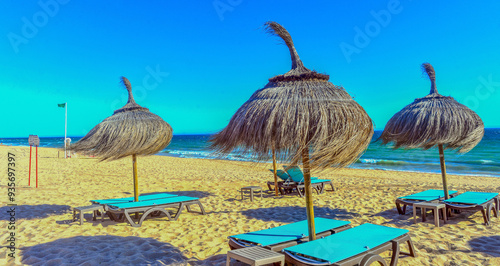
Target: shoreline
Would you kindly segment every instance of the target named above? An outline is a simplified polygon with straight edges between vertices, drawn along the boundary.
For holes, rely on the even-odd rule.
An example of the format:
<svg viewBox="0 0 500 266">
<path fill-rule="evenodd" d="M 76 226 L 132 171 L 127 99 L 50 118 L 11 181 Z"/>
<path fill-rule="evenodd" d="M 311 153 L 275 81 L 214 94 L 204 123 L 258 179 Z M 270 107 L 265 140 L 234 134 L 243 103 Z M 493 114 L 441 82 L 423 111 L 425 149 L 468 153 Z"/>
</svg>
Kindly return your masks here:
<svg viewBox="0 0 500 266">
<path fill-rule="evenodd" d="M 437 148 L 435 150 L 405 149 L 401 149 L 393 150 L 391 145 L 381 145 L 380 141 L 374 141 L 381 132 L 376 132 L 372 141 L 367 149 L 357 161 L 348 167 L 351 169 L 369 169 L 404 172 L 435 173 L 441 173 Z M 449 151 L 445 153 L 447 170 L 448 174 L 452 174 L 468 176 L 476 176 L 495 177 L 500 178 L 500 163 L 495 155 L 498 147 L 500 147 L 500 132 L 495 129 L 486 129 L 484 138 L 474 149 L 465 155 Z M 255 159 L 250 152 L 242 154 L 236 150 L 222 158 L 209 149 L 207 142 L 210 136 L 206 134 L 176 135 L 168 147 L 157 154 L 161 156 L 170 156 L 182 158 L 195 158 L 218 159 L 255 162 Z M 41 143 L 42 147 L 55 148 L 63 148 L 62 138 L 50 137 L 52 138 L 42 138 Z M 27 138 L 18 138 L 16 139 L 3 139 L 6 143 L 28 147 Z M 80 138 L 73 137 L 73 142 Z"/>
<path fill-rule="evenodd" d="M 219 160 L 255 163 L 259 164 L 260 163 L 272 163 L 272 161 L 264 161 L 260 162 L 248 159 L 249 160 L 240 160 L 225 158 L 216 158 L 190 157 L 186 157 L 182 154 L 178 153 L 169 153 L 163 151 L 153 155 L 154 156 L 164 156 L 176 158 L 189 159 Z M 347 167 L 349 169 L 374 170 L 386 171 L 405 172 L 415 173 L 436 174 L 441 174 L 440 170 L 435 172 L 418 170 L 417 169 L 413 170 L 406 170 L 383 168 L 379 168 L 369 167 L 370 164 L 364 163 L 369 165 L 366 167 L 355 166 L 355 163 Z M 470 176 L 487 177 L 500 178 L 500 173 L 496 174 L 472 173 L 451 173 L 447 171 L 447 175 Z M 9 147 L 9 146 L 18 147 L 29 147 L 29 145 L 10 145 L 0 144 L 0 146 L 4 146 Z M 61 148 L 49 147 L 38 147 L 40 148 L 59 149 Z M 418 165 L 417 163 L 414 165 Z"/>
<path fill-rule="evenodd" d="M 271 165 L 272 161 L 264 161 L 260 162 L 249 160 L 237 160 L 221 158 L 204 158 L 188 157 L 184 157 L 180 154 L 169 154 L 161 152 L 162 153 L 154 154 L 154 156 L 164 156 L 176 158 L 187 159 L 193 159 L 216 160 L 232 161 L 243 162 L 255 163 L 259 164 L 262 163 Z M 353 164 L 345 168 L 349 169 L 372 170 L 386 171 L 403 172 L 418 173 L 433 174 L 437 174 L 441 175 L 441 172 L 430 172 L 415 170 L 408 170 L 386 169 L 380 169 L 365 167 L 367 168 L 361 167 L 357 167 Z M 486 177 L 500 178 L 500 173 L 496 175 L 492 174 L 477 174 L 469 173 L 465 174 L 449 173 L 447 171 L 447 175 L 467 176 Z"/>
</svg>

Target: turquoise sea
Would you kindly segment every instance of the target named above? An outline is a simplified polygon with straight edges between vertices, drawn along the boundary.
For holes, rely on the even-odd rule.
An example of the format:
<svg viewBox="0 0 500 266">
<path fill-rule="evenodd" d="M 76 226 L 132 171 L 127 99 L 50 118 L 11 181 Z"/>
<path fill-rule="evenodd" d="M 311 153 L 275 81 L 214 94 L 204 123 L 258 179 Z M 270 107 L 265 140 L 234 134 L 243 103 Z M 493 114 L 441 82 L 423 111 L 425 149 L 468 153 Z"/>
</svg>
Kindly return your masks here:
<svg viewBox="0 0 500 266">
<path fill-rule="evenodd" d="M 366 151 L 357 162 L 349 167 L 353 168 L 429 172 L 436 173 L 440 173 L 440 168 L 438 152 L 437 148 L 426 150 L 417 149 L 411 150 L 397 149 L 399 150 L 393 150 L 391 145 L 382 145 L 381 141 L 376 141 L 382 131 L 375 131 L 372 141 Z M 481 142 L 472 150 L 465 154 L 458 154 L 450 150 L 445 150 L 445 156 L 447 172 L 451 174 L 468 175 L 476 175 L 500 177 L 500 129 L 486 129 L 485 134 Z M 213 159 L 217 158 L 208 148 L 208 140 L 211 135 L 175 135 L 172 140 L 169 146 L 164 149 L 159 155 L 163 155 L 187 158 L 196 158 Z M 40 138 L 40 147 L 52 147 L 59 148 L 63 147 L 63 137 L 57 138 Z M 28 146 L 28 138 L 0 138 L 0 143 L 7 145 Z M 252 161 L 251 157 L 233 152 L 224 159 L 243 161 Z M 82 137 L 71 137 L 73 143 Z"/>
</svg>

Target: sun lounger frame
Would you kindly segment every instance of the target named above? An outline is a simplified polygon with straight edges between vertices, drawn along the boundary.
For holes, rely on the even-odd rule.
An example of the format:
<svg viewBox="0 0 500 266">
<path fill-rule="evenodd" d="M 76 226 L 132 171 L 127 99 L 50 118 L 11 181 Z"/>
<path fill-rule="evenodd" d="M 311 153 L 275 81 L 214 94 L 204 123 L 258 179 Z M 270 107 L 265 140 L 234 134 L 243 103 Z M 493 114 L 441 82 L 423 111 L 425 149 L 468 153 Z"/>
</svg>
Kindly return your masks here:
<svg viewBox="0 0 500 266">
<path fill-rule="evenodd" d="M 312 188 L 317 191 L 318 194 L 321 194 L 325 192 L 325 188 L 328 183 L 331 187 L 333 192 L 335 189 L 331 180 L 327 180 L 329 181 L 318 182 L 320 183 L 311 184 Z M 306 184 L 302 183 L 296 186 L 297 190 L 300 196 L 303 197 L 305 196 L 304 189 L 305 189 L 305 185 Z"/>
<path fill-rule="evenodd" d="M 301 169 L 297 166 L 293 166 L 289 167 L 285 165 L 283 166 L 286 170 L 288 168 L 287 173 L 288 173 L 292 180 L 295 181 L 296 188 L 300 196 L 302 197 L 304 196 L 303 189 L 305 188 L 304 179 L 304 175 Z M 325 191 L 325 187 L 328 183 L 331 187 L 333 192 L 335 189 L 331 180 L 323 179 L 317 179 L 317 177 L 311 177 L 312 182 L 314 180 L 312 179 L 319 180 L 324 180 L 321 182 L 315 183 L 311 183 L 312 186 L 317 192 L 319 194 L 323 193 Z M 292 179 L 294 178 L 288 171 L 292 169 L 296 171 L 300 174 L 301 174 L 301 180 L 297 179 Z"/>
<path fill-rule="evenodd" d="M 309 240 L 308 236 L 295 240 L 288 241 L 273 245 L 262 246 L 273 251 L 280 252 L 282 249 L 300 244 L 301 243 L 308 242 Z M 229 238 L 229 246 L 231 250 L 236 249 L 245 248 L 254 246 L 258 246 L 254 243 L 238 239 L 235 239 L 231 237 L 227 237 Z M 316 234 L 317 238 L 322 238 L 351 228 L 350 224 L 345 225 L 330 229 Z"/>
<path fill-rule="evenodd" d="M 466 211 L 472 210 L 475 211 L 482 211 L 483 218 L 485 225 L 489 225 L 491 220 L 491 211 L 493 211 L 495 217 L 499 218 L 500 198 L 499 200 L 500 195 L 497 196 L 481 204 L 474 204 L 456 203 L 444 202 L 448 216 L 451 217 L 451 210 Z"/>
<path fill-rule="evenodd" d="M 109 217 L 114 221 L 121 222 L 126 219 L 129 224 L 133 227 L 140 227 L 146 218 L 150 215 L 159 217 L 163 213 L 171 221 L 176 221 L 179 217 L 185 207 L 188 212 L 195 213 L 199 213 L 205 215 L 206 213 L 200 201 L 196 198 L 192 198 L 191 200 L 162 204 L 153 205 L 136 207 L 124 208 L 113 208 L 112 204 L 106 206 L 105 210 L 106 210 Z M 177 208 L 177 213 L 172 217 L 167 209 L 168 208 Z M 198 205 L 201 211 L 196 211 L 191 209 L 191 205 Z M 130 214 L 136 214 L 137 223 L 131 218 Z M 138 213 L 142 213 L 142 215 L 138 215 Z"/>
<path fill-rule="evenodd" d="M 276 185 L 274 181 L 268 181 L 267 184 L 269 191 L 274 191 L 274 186 L 277 185 L 281 195 L 291 194 L 293 191 L 295 189 L 300 197 L 305 197 L 305 184 L 303 179 L 299 182 L 292 181 L 291 177 L 285 181 L 279 181 Z M 313 189 L 318 193 L 316 194 L 321 194 L 325 192 L 325 186 L 330 184 L 332 191 L 336 191 L 331 180 L 326 180 L 326 178 L 323 182 L 313 183 L 311 185 L 312 189 Z M 301 172 L 300 168 L 296 168 L 300 171 Z M 272 168 L 268 170 L 273 171 Z M 285 171 L 284 171 L 287 175 L 289 174 Z"/>
<path fill-rule="evenodd" d="M 404 215 L 406 211 L 406 206 L 413 206 L 414 203 L 425 202 L 436 202 L 440 201 L 444 199 L 444 195 L 443 197 L 436 198 L 431 200 L 417 200 L 398 198 L 395 201 L 395 202 L 397 210 L 400 215 Z M 449 194 L 450 198 L 455 196 L 458 195 L 458 192 L 454 192 L 456 193 Z M 402 208 L 401 206 L 402 204 Z"/>
<path fill-rule="evenodd" d="M 392 266 L 396 266 L 400 255 L 406 255 L 416 257 L 414 247 L 409 234 L 405 234 L 378 246 L 341 261 L 332 263 L 326 262 L 320 262 L 293 254 L 290 252 L 284 250 L 286 263 L 291 263 L 297 266 L 326 265 L 343 266 L 354 265 L 365 266 L 377 261 L 383 265 L 387 265 L 384 259 L 378 254 L 388 250 L 392 250 L 392 255 L 390 265 Z M 401 244 L 403 244 L 407 242 L 408 248 L 408 252 L 401 251 Z"/>
<path fill-rule="evenodd" d="M 119 203 L 134 202 L 134 197 L 126 197 L 122 198 L 114 198 L 108 199 L 94 200 L 90 200 L 91 203 L 94 204 L 106 205 L 107 204 Z M 177 197 L 178 195 L 167 193 L 157 193 L 159 194 L 155 194 L 141 195 L 139 197 L 139 201 L 156 200 L 162 198 L 164 198 Z"/>
<path fill-rule="evenodd" d="M 287 182 L 279 181 L 278 184 L 278 189 L 281 195 L 284 195 L 293 193 L 294 188 L 295 189 L 300 197 L 304 197 L 305 195 L 305 186 L 303 183 L 299 184 L 295 182 Z M 320 194 L 324 193 L 326 184 L 330 184 L 333 192 L 335 190 L 331 181 L 326 181 L 324 182 L 313 184 L 311 184 L 312 189 L 316 191 L 317 194 Z M 269 191 L 274 191 L 274 189 L 275 183 L 272 181 L 268 181 L 267 184 Z"/>
</svg>

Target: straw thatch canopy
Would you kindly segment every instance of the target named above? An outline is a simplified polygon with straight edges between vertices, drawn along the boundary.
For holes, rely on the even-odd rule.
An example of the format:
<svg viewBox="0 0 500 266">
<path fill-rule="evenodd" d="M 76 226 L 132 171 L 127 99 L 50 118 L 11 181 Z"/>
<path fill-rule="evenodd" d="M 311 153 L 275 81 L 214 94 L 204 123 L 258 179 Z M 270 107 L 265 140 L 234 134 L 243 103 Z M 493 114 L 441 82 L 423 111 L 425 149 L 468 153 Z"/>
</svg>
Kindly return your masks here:
<svg viewBox="0 0 500 266">
<path fill-rule="evenodd" d="M 420 148 L 427 149 L 439 145 L 444 145 L 444 149 L 458 149 L 458 152 L 467 152 L 477 145 L 484 135 L 484 125 L 480 117 L 473 111 L 464 105 L 459 103 L 451 97 L 443 96 L 437 92 L 435 77 L 435 72 L 431 64 L 425 62 L 422 66 L 423 71 L 427 74 L 431 82 L 431 89 L 430 94 L 422 98 L 415 99 L 414 102 L 405 107 L 391 118 L 387 124 L 380 138 L 385 143 L 394 142 L 394 148 L 404 147 L 407 148 Z"/>
<path fill-rule="evenodd" d="M 142 107 L 136 103 L 133 97 L 131 85 L 127 78 L 122 77 L 122 82 L 128 91 L 129 99 L 126 105 L 115 111 L 113 115 L 107 118 L 97 125 L 84 137 L 69 148 L 73 151 L 94 155 L 104 160 L 110 159 L 111 160 L 119 159 L 131 155 L 152 155 L 162 150 L 170 143 L 172 136 L 172 127 L 160 117 L 150 112 L 149 109 Z"/>
<path fill-rule="evenodd" d="M 269 159 L 269 150 L 275 149 L 280 159 L 295 164 L 302 159 L 302 150 L 312 148 L 311 161 L 311 168 L 342 167 L 354 162 L 367 147 L 373 133 L 372 121 L 363 108 L 345 91 L 343 87 L 334 85 L 328 81 L 329 76 L 309 70 L 304 66 L 297 53 L 290 35 L 285 28 L 275 22 L 269 22 L 264 24 L 269 32 L 282 38 L 289 49 L 292 61 L 292 68 L 289 72 L 271 78 L 265 87 L 255 92 L 234 114 L 226 128 L 212 137 L 212 143 L 211 147 L 221 154 L 227 154 L 237 147 L 242 152 L 254 153 L 259 159 Z"/>
</svg>

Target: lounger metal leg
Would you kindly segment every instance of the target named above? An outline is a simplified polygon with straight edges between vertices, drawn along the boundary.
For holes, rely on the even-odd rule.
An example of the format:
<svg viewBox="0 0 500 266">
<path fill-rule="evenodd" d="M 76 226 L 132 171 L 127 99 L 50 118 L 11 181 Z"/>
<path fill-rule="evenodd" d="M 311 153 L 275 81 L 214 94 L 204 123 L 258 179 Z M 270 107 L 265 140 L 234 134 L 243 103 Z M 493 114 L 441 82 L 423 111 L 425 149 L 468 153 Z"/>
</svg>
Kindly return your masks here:
<svg viewBox="0 0 500 266">
<path fill-rule="evenodd" d="M 118 218 L 116 214 L 115 216 L 115 213 L 108 211 L 106 213 L 110 218 L 112 221 L 116 222 L 120 222 L 123 217 L 123 214 L 120 214 Z"/>
<path fill-rule="evenodd" d="M 498 196 L 495 198 L 494 199 L 496 210 L 496 217 L 498 218 L 500 214 L 500 196 Z"/>
<path fill-rule="evenodd" d="M 269 182 L 267 184 L 269 191 L 272 191 L 272 188 Z"/>
<path fill-rule="evenodd" d="M 318 195 L 323 193 L 324 191 L 324 184 L 318 184 L 320 185 L 315 185 L 314 184 L 313 189 L 315 189 Z"/>
<path fill-rule="evenodd" d="M 375 254 L 367 254 L 360 263 L 359 265 L 362 266 L 366 266 L 370 265 L 375 262 L 379 262 L 379 264 L 383 266 L 387 266 L 387 264 L 385 260 L 379 255 Z"/>
<path fill-rule="evenodd" d="M 390 265 L 393 266 L 397 265 L 397 264 L 399 257 L 400 251 L 400 247 L 399 242 L 395 241 L 393 241 L 392 244 L 392 256 Z"/>
<path fill-rule="evenodd" d="M 330 185 L 332 189 L 332 191 L 335 191 L 335 189 L 332 182 L 329 182 Z"/>
<path fill-rule="evenodd" d="M 206 214 L 204 209 L 200 201 L 199 200 L 192 203 L 188 204 L 185 205 L 188 212 L 195 213 L 199 213 L 204 215 Z M 195 205 L 193 204 L 197 204 L 200 208 L 201 211 L 195 211 L 190 208 L 191 205 Z"/>
<path fill-rule="evenodd" d="M 103 210 L 94 210 L 93 215 L 94 216 L 93 219 L 95 221 L 97 220 L 97 216 L 100 216 L 101 218 L 101 222 L 104 222 L 104 214 Z"/>
<path fill-rule="evenodd" d="M 105 213 L 109 216 L 107 217 L 110 217 L 110 220 L 115 221 L 116 221 L 116 216 L 112 213 L 109 211 L 108 211 Z"/>
<path fill-rule="evenodd" d="M 404 215 L 404 211 L 403 211 L 399 202 L 396 202 L 396 206 L 399 214 L 402 215 Z"/>
<path fill-rule="evenodd" d="M 322 193 L 320 193 L 320 189 L 318 189 L 318 187 L 313 185 L 312 188 L 315 192 L 316 190 L 316 192 L 318 195 Z"/>
<path fill-rule="evenodd" d="M 416 255 L 412 241 L 410 237 L 410 236 L 406 235 L 408 236 L 404 237 L 402 241 L 405 241 L 407 243 L 408 247 L 408 252 L 406 252 L 399 250 L 399 254 L 405 255 L 413 257 L 416 257 Z M 401 241 L 398 245 L 400 246 Z"/>
<path fill-rule="evenodd" d="M 414 246 L 410 237 L 408 237 L 408 239 L 407 243 L 409 252 L 408 253 L 404 252 L 399 252 L 402 254 L 407 255 L 412 257 L 416 257 L 416 255 L 415 251 Z"/>
<path fill-rule="evenodd" d="M 489 213 L 488 215 L 487 210 L 486 211 L 484 207 L 482 210 L 481 208 L 482 215 L 483 213 L 483 217 L 485 224 L 485 225 L 489 225 L 489 221 L 488 219 Z M 485 208 L 487 209 L 487 207 Z"/>
<path fill-rule="evenodd" d="M 493 216 L 498 217 L 498 212 L 497 214 L 496 206 L 492 203 L 491 202 L 486 205 L 486 210 L 488 221 L 488 225 L 489 223 L 490 222 L 492 217 L 491 213 L 493 210 Z"/>
<path fill-rule="evenodd" d="M 296 187 L 297 191 L 297 193 L 298 193 L 300 197 L 304 197 L 303 191 L 304 187 L 305 186 L 301 185 Z"/>
<path fill-rule="evenodd" d="M 124 215 L 126 219 L 132 227 L 140 227 L 140 224 L 136 224 L 132 219 L 129 214 L 127 210 L 124 210 Z"/>
<path fill-rule="evenodd" d="M 145 219 L 146 219 L 149 214 L 153 212 L 161 212 L 165 214 L 168 218 L 170 221 L 171 217 L 168 211 L 162 208 L 152 208 L 144 212 L 144 213 L 138 223 L 138 227 L 140 227 Z"/>
<path fill-rule="evenodd" d="M 178 210 L 174 217 L 173 216 L 171 220 L 176 221 L 180 215 L 182 211 L 185 206 L 184 203 L 180 203 L 178 209 Z"/>
<path fill-rule="evenodd" d="M 397 200 L 395 202 L 398 212 L 400 215 L 404 215 L 406 212 L 407 204 L 403 203 L 405 202 L 399 202 L 401 201 Z"/>
<path fill-rule="evenodd" d="M 204 208 L 199 200 L 197 201 L 199 202 L 197 202 L 200 208 L 203 215 L 207 214 L 206 213 L 204 209 Z"/>
</svg>

